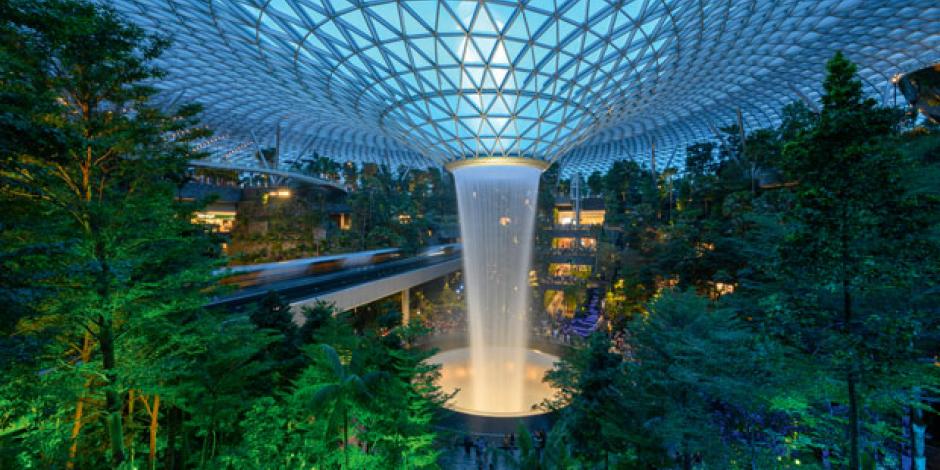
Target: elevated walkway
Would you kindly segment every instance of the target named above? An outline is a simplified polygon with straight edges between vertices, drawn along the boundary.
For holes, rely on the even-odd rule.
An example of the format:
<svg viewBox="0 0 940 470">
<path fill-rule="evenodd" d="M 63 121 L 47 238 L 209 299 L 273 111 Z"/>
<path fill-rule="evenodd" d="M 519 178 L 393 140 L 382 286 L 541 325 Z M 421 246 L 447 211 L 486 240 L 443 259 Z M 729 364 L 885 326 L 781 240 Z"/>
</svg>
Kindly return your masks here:
<svg viewBox="0 0 940 470">
<path fill-rule="evenodd" d="M 202 160 L 193 160 L 189 162 L 190 166 L 250 173 L 259 173 L 293 179 L 293 180 L 336 191 L 346 193 L 347 189 L 339 183 L 318 178 L 292 171 L 288 171 L 275 169 L 225 163 L 220 163 Z"/>
</svg>

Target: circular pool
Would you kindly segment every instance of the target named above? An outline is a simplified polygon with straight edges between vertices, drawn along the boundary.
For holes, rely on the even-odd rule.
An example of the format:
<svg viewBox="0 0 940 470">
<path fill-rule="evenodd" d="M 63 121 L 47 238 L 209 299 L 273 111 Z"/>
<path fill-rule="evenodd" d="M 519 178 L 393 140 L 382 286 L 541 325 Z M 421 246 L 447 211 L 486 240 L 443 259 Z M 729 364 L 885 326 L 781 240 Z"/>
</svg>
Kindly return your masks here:
<svg viewBox="0 0 940 470">
<path fill-rule="evenodd" d="M 514 361 L 504 360 L 497 363 L 479 364 L 474 367 L 470 348 L 459 348 L 441 352 L 430 358 L 429 362 L 441 365 L 439 385 L 444 393 L 458 392 L 445 406 L 450 409 L 462 413 L 480 416 L 503 417 L 521 417 L 541 414 L 546 411 L 533 407 L 554 395 L 555 389 L 542 379 L 558 359 L 556 356 L 532 349 L 522 350 L 513 355 L 511 350 L 505 357 L 520 357 L 525 359 L 520 368 Z M 522 380 L 522 397 L 517 400 L 504 399 L 503 389 L 507 380 Z M 481 371 L 481 367 L 486 373 L 487 378 L 482 379 L 473 370 Z M 494 376 L 493 371 L 499 371 Z"/>
</svg>

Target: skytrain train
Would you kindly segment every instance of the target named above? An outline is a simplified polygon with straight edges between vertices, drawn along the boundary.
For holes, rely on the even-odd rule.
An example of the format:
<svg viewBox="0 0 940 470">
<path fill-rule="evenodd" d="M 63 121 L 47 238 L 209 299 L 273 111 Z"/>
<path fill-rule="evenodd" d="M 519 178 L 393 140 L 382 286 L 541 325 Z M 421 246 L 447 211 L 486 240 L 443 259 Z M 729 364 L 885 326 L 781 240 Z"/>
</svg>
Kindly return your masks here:
<svg viewBox="0 0 940 470">
<path fill-rule="evenodd" d="M 220 282 L 225 285 L 233 285 L 243 289 L 268 284 L 279 281 L 332 273 L 348 269 L 368 267 L 384 264 L 404 257 L 402 250 L 397 248 L 383 249 L 278 262 L 233 267 L 220 270 L 215 273 L 226 277 Z M 437 245 L 424 249 L 415 256 L 416 259 L 452 255 L 460 252 L 460 244 Z"/>
</svg>

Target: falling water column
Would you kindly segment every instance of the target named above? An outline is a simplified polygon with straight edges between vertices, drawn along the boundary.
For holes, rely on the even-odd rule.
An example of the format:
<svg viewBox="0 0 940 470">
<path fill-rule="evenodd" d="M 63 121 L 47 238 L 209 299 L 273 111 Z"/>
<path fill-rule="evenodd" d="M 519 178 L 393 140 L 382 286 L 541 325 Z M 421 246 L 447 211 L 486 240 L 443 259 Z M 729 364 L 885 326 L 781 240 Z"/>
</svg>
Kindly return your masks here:
<svg viewBox="0 0 940 470">
<path fill-rule="evenodd" d="M 525 409 L 523 388 L 525 356 L 528 343 L 528 274 L 530 269 L 539 178 L 543 167 L 540 162 L 514 159 L 514 164 L 481 164 L 477 161 L 449 166 L 455 176 L 467 296 L 469 343 L 471 354 L 471 389 L 463 392 L 470 394 L 476 409 L 494 413 L 515 412 Z"/>
</svg>

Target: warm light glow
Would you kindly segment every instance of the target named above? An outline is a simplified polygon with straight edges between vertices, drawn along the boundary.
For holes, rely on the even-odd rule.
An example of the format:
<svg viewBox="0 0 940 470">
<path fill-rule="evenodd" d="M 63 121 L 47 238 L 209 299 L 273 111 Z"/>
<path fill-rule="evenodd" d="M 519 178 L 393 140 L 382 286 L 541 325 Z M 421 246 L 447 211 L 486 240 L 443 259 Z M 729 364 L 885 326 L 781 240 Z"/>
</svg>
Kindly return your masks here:
<svg viewBox="0 0 940 470">
<path fill-rule="evenodd" d="M 345 231 L 351 229 L 351 218 L 349 214 L 345 213 L 339 213 L 339 219 L 338 224 L 340 229 Z"/>
<path fill-rule="evenodd" d="M 222 233 L 228 233 L 233 229 L 236 217 L 236 211 L 214 211 L 210 210 L 202 212 L 196 212 L 191 222 L 195 224 L 201 224 L 210 226 L 212 230 Z"/>
<path fill-rule="evenodd" d="M 735 286 L 732 284 L 720 282 L 715 282 L 715 288 L 716 292 L 720 295 L 730 294 L 734 292 Z"/>
<path fill-rule="evenodd" d="M 678 277 L 666 278 L 657 277 L 655 282 L 656 288 L 656 296 L 664 289 L 671 288 L 677 286 L 679 281 Z"/>
<path fill-rule="evenodd" d="M 581 278 L 586 278 L 590 276 L 592 267 L 590 265 L 586 265 L 566 263 L 550 263 L 548 268 L 551 275 L 556 276 L 567 277 L 571 276 Z"/>
<path fill-rule="evenodd" d="M 494 164 L 505 160 L 493 158 L 491 166 L 467 163 L 450 167 L 455 177 L 463 254 L 464 275 L 466 280 L 467 318 L 469 336 L 468 363 L 472 371 L 461 407 L 486 412 L 519 412 L 528 409 L 525 380 L 526 349 L 530 327 L 527 319 L 532 248 L 535 222 L 535 207 L 531 202 L 537 200 L 540 167 L 523 160 L 513 164 Z"/>
<path fill-rule="evenodd" d="M 446 169 L 452 172 L 458 169 L 475 166 L 486 166 L 491 167 L 498 166 L 507 167 L 514 166 L 535 168 L 541 171 L 545 170 L 550 166 L 550 162 L 528 158 L 508 157 L 477 157 L 453 161 L 445 165 Z M 476 197 L 476 192 L 473 196 Z"/>
<path fill-rule="evenodd" d="M 605 218 L 605 210 L 581 210 L 579 224 L 587 226 L 598 225 L 603 225 Z M 572 225 L 575 221 L 575 211 L 572 209 L 556 210 L 556 225 Z"/>
<path fill-rule="evenodd" d="M 505 399 L 505 383 L 484 381 L 474 376 L 470 364 L 470 348 L 461 348 L 440 353 L 430 358 L 428 362 L 441 365 L 440 376 L 438 383 L 446 394 L 458 390 L 456 396 L 445 406 L 458 411 L 473 414 L 491 416 L 523 416 L 541 413 L 532 407 L 553 396 L 556 390 L 542 380 L 546 372 L 550 370 L 557 358 L 537 350 L 525 350 L 521 352 L 525 362 L 521 371 L 511 362 L 503 360 L 502 367 L 497 363 L 488 365 L 489 370 L 500 369 L 509 373 L 521 375 L 523 380 L 522 400 L 516 405 Z M 483 391 L 488 399 L 478 405 L 475 398 L 477 391 Z"/>
</svg>

